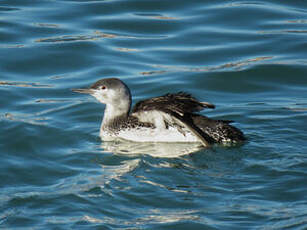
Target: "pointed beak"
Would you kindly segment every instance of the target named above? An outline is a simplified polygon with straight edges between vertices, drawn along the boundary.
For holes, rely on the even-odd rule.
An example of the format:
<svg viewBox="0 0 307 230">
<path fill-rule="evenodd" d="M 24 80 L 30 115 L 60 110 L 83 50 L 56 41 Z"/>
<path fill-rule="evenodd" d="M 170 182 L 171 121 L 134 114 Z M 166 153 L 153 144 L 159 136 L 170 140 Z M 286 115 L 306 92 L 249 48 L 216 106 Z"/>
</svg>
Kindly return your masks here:
<svg viewBox="0 0 307 230">
<path fill-rule="evenodd" d="M 94 92 L 94 90 L 92 89 L 70 89 L 74 92 L 85 94 L 93 94 Z"/>
<path fill-rule="evenodd" d="M 216 108 L 214 107 L 216 106 L 212 104 L 207 102 L 201 102 L 201 104 L 205 107 L 212 109 Z"/>
</svg>

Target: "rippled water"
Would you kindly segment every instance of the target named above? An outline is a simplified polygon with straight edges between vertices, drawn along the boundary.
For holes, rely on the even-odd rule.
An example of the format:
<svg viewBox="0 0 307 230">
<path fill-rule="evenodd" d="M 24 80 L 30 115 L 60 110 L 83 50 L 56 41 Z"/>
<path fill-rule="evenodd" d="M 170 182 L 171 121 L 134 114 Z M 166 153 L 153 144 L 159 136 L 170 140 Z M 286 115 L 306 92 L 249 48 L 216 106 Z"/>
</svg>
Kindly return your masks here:
<svg viewBox="0 0 307 230">
<path fill-rule="evenodd" d="M 307 229 L 307 175 L 307 127 L 307 2 L 299 0 L 285 1 L 246 1 L 96 0 L 1 0 L 0 5 L 0 139 L 0 228 L 9 229 L 299 229 Z M 164 144 L 138 145 L 101 142 L 98 136 L 103 107 L 92 98 L 72 93 L 70 88 L 85 87 L 97 80 L 105 77 L 121 77 L 132 89 L 134 101 L 163 94 L 167 92 L 188 91 L 200 99 L 214 103 L 218 108 L 203 113 L 214 118 L 236 120 L 235 125 L 244 131 L 249 139 L 244 145 L 229 147 L 218 146 L 177 157 L 178 151 L 194 149 L 191 145 Z"/>
</svg>

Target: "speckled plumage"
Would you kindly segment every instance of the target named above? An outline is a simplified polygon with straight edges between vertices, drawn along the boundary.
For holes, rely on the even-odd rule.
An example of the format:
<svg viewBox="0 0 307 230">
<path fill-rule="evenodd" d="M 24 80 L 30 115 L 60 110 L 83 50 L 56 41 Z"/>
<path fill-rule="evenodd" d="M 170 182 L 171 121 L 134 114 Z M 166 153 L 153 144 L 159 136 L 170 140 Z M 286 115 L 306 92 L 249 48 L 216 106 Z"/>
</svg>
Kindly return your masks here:
<svg viewBox="0 0 307 230">
<path fill-rule="evenodd" d="M 169 93 L 162 96 L 152 98 L 140 101 L 135 104 L 130 114 L 131 100 L 131 96 L 129 88 L 120 80 L 115 78 L 101 79 L 95 83 L 88 89 L 76 89 L 75 92 L 84 93 L 89 93 L 106 105 L 105 113 L 101 127 L 101 136 L 104 137 L 105 135 L 117 137 L 124 130 L 138 130 L 142 128 L 149 130 L 160 130 L 158 131 L 176 130 L 184 141 L 185 136 L 194 136 L 206 147 L 216 143 L 234 143 L 241 142 L 245 140 L 243 133 L 237 128 L 229 124 L 231 121 L 215 120 L 196 113 L 206 108 L 215 108 L 215 105 L 205 102 L 200 102 L 188 93 L 182 92 L 171 94 Z M 129 139 L 129 135 L 124 137 Z"/>
</svg>

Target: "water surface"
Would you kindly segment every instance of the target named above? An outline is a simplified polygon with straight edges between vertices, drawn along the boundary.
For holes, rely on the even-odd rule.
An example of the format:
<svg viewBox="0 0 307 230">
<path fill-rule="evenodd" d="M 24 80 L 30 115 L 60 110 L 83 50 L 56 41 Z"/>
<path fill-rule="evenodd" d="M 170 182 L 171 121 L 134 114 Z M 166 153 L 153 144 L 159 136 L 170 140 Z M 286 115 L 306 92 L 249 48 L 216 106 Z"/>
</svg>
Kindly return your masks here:
<svg viewBox="0 0 307 230">
<path fill-rule="evenodd" d="M 0 172 L 0 227 L 6 229 L 295 229 L 307 229 L 306 173 L 307 169 L 306 145 L 307 99 L 307 2 L 298 0 L 288 1 L 186 1 L 157 0 L 153 1 L 137 0 L 35 0 L 31 1 L 5 0 L 0 2 L 0 151 L 1 155 Z M 166 145 L 152 144 L 148 146 L 102 142 L 98 136 L 104 106 L 97 103 L 93 98 L 72 93 L 71 88 L 87 87 L 98 79 L 117 76 L 125 81 L 133 93 L 133 102 L 169 92 L 188 91 L 201 100 L 208 101 L 216 105 L 216 110 L 202 112 L 211 118 L 236 120 L 235 125 L 244 131 L 249 140 L 244 145 L 228 147 L 222 146 L 198 150 L 191 154 L 175 155 L 182 150 L 191 150 L 194 146 Z"/>
</svg>

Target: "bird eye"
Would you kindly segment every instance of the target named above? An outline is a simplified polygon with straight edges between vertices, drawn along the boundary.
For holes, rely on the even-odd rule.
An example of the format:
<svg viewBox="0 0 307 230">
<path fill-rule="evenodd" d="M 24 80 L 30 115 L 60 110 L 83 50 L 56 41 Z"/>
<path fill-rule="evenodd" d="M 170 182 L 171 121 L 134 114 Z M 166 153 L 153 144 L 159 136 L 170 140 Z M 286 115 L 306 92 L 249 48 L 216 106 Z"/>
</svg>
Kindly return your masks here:
<svg viewBox="0 0 307 230">
<path fill-rule="evenodd" d="M 100 87 L 100 89 L 105 90 L 106 89 L 106 85 L 105 87 L 104 85 Z"/>
</svg>

